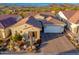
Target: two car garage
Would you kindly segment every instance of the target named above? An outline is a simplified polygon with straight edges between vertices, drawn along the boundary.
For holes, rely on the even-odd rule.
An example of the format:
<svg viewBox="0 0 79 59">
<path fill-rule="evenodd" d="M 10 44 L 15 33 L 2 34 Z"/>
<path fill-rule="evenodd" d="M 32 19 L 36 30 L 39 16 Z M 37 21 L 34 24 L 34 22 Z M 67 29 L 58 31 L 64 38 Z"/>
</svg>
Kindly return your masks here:
<svg viewBox="0 0 79 59">
<path fill-rule="evenodd" d="M 45 18 L 47 19 L 41 22 L 43 22 L 44 32 L 45 33 L 63 33 L 64 31 L 64 27 L 65 29 L 66 24 L 62 22 L 57 19 L 52 17 L 47 17 L 49 18 Z"/>
<path fill-rule="evenodd" d="M 41 24 L 43 28 L 42 31 L 43 29 L 44 33 L 62 33 L 64 30 L 64 26 L 65 28 L 66 24 L 60 21 L 59 22 L 59 18 L 58 20 L 55 16 L 42 14 L 40 15 L 39 13 L 39 16 L 34 18 L 39 19 L 40 22 L 41 20 Z"/>
<path fill-rule="evenodd" d="M 50 25 L 44 27 L 44 33 L 62 33 L 64 30 L 64 26 L 59 26 L 51 25 L 49 26 Z"/>
</svg>

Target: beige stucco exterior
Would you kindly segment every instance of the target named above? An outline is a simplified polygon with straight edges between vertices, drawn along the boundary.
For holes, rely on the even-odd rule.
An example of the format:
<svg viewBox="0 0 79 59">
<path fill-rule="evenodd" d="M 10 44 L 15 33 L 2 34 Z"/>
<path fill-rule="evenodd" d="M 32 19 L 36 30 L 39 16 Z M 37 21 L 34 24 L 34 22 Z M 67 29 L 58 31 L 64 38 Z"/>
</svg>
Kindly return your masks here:
<svg viewBox="0 0 79 59">
<path fill-rule="evenodd" d="M 37 32 L 37 39 L 36 40 L 40 39 L 40 33 L 41 29 L 38 28 L 28 24 L 24 24 L 22 25 L 16 26 L 12 26 L 11 28 L 12 36 L 14 36 L 16 32 L 16 31 L 22 35 L 28 34 L 30 30 L 31 31 L 35 32 L 33 31 Z"/>
<path fill-rule="evenodd" d="M 4 28 L 6 29 L 0 29 L 0 38 L 2 39 L 6 38 L 10 36 L 11 32 L 9 28 Z"/>
<path fill-rule="evenodd" d="M 60 11 L 57 15 L 57 16 L 59 19 L 67 24 L 67 28 L 74 34 L 78 34 L 78 30 L 79 24 L 75 24 L 71 22 L 69 22 L 67 17 Z"/>
<path fill-rule="evenodd" d="M 4 29 L 0 29 L 0 39 L 3 39 L 9 37 L 10 35 L 14 36 L 16 32 L 16 31 L 22 35 L 28 34 L 30 30 L 31 31 L 35 32 L 33 31 L 37 32 L 37 36 L 36 40 L 40 39 L 40 33 L 41 29 L 28 24 L 24 24 L 22 25 L 16 26 L 14 25 L 10 27 Z"/>
<path fill-rule="evenodd" d="M 44 20 L 44 16 L 42 16 L 39 14 L 38 14 L 34 16 L 36 19 L 40 20 Z"/>
<path fill-rule="evenodd" d="M 79 28 L 79 25 L 78 24 L 74 24 L 72 22 L 71 26 L 71 29 L 69 30 L 73 31 L 71 32 L 75 34 L 79 34 L 78 30 L 79 31 L 78 26 Z"/>
</svg>

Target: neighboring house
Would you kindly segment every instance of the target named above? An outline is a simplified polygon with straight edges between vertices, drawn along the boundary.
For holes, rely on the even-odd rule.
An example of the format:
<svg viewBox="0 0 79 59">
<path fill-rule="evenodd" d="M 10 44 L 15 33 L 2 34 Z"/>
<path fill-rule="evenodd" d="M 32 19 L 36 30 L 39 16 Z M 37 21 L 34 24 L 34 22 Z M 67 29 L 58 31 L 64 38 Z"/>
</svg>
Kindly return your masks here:
<svg viewBox="0 0 79 59">
<path fill-rule="evenodd" d="M 41 14 L 36 14 L 34 17 L 39 20 L 44 20 L 44 16 L 40 15 Z"/>
<path fill-rule="evenodd" d="M 42 12 L 35 15 L 34 17 L 39 20 L 45 20 L 45 19 L 49 14 L 49 16 L 53 16 L 55 13 L 55 11 L 52 11 L 48 12 Z"/>
<path fill-rule="evenodd" d="M 57 15 L 57 16 L 59 19 L 67 24 L 67 28 L 74 34 L 79 34 L 79 10 L 71 10 L 73 11 L 69 10 L 71 11 L 59 11 Z"/>
<path fill-rule="evenodd" d="M 42 29 L 41 27 L 41 23 L 36 19 L 32 16 L 29 16 L 29 17 L 22 19 L 14 25 L 11 27 L 12 35 L 13 36 L 17 33 L 21 34 L 22 36 L 23 34 L 24 39 L 29 40 L 31 38 L 35 40 L 41 39 L 40 38 L 40 33 Z"/>
<path fill-rule="evenodd" d="M 50 12 L 54 14 L 57 12 L 53 10 L 53 11 Z"/>
<path fill-rule="evenodd" d="M 40 20 L 42 23 L 44 33 L 60 33 L 64 32 L 64 28 L 66 24 L 60 21 L 53 16 L 48 14 L 39 14 L 39 17 L 34 16 L 36 17 L 35 18 Z"/>
<path fill-rule="evenodd" d="M 0 39 L 7 38 L 10 34 L 11 36 L 11 32 L 10 27 L 17 22 L 19 18 L 15 15 L 0 15 Z"/>
<path fill-rule="evenodd" d="M 66 24 L 60 21 L 52 16 L 47 16 L 49 17 L 45 18 L 46 19 L 42 21 L 44 28 L 44 33 L 63 33 L 64 31 L 64 27 L 65 29 Z"/>
</svg>

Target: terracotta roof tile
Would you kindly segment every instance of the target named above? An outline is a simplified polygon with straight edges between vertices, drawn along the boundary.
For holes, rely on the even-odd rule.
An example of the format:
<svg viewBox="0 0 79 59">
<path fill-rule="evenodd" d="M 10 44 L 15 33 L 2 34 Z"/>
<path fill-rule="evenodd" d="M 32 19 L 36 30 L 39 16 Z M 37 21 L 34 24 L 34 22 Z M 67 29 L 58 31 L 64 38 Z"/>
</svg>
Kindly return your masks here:
<svg viewBox="0 0 79 59">
<path fill-rule="evenodd" d="M 66 11 L 62 11 L 63 13 L 68 19 L 72 17 L 76 12 L 75 10 L 71 11 L 72 10 L 68 10 Z"/>
<path fill-rule="evenodd" d="M 69 10 L 71 11 L 62 11 L 64 15 L 68 18 L 68 21 L 73 23 L 78 24 L 79 22 L 79 10 L 72 10 L 74 11 Z"/>
</svg>

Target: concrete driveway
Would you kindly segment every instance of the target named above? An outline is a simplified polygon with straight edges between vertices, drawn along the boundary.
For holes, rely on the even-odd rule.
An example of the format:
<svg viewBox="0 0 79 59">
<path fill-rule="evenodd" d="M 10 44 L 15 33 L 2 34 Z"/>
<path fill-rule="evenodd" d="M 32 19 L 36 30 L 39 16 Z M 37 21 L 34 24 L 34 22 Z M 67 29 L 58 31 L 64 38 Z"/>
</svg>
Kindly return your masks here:
<svg viewBox="0 0 79 59">
<path fill-rule="evenodd" d="M 42 41 L 41 50 L 42 54 L 60 54 L 58 55 L 65 54 L 79 54 L 77 50 L 76 49 L 68 39 L 64 34 L 46 34 L 42 33 Z"/>
</svg>

